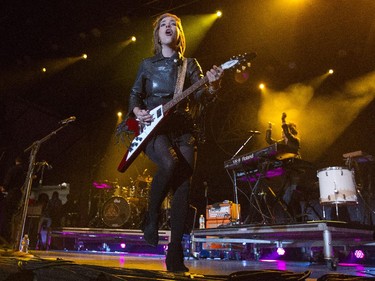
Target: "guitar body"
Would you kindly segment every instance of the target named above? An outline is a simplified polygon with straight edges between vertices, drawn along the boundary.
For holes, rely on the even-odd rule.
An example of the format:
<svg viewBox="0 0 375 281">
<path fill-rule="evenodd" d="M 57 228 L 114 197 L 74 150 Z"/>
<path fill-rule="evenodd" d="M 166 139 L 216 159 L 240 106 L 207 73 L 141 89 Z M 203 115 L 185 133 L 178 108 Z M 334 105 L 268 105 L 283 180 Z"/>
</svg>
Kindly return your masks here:
<svg viewBox="0 0 375 281">
<path fill-rule="evenodd" d="M 125 125 L 128 131 L 133 132 L 135 136 L 138 136 L 140 133 L 140 125 L 138 121 L 135 118 L 131 118 L 131 117 L 126 120 Z"/>
<path fill-rule="evenodd" d="M 138 122 L 134 119 L 129 118 L 127 124 L 130 130 L 134 131 L 135 136 L 130 145 L 128 149 L 122 159 L 117 169 L 120 172 L 125 172 L 126 170 L 140 153 L 142 152 L 147 143 L 151 138 L 157 127 L 161 124 L 164 117 L 163 106 L 162 104 L 155 108 L 150 111 L 150 115 L 153 117 L 153 121 L 148 125 L 143 125 L 140 127 Z"/>
</svg>

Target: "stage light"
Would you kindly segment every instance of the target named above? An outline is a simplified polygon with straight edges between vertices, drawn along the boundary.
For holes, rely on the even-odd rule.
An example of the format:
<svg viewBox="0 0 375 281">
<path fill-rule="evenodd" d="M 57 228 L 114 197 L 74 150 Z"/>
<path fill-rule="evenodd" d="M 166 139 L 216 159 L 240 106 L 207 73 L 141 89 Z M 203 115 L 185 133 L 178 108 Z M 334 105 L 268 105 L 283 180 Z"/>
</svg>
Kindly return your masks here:
<svg viewBox="0 0 375 281">
<path fill-rule="evenodd" d="M 263 83 L 259 84 L 259 89 L 263 90 L 264 88 L 265 90 L 265 85 L 266 84 Z"/>
<path fill-rule="evenodd" d="M 217 12 L 216 10 L 216 15 L 218 18 L 222 17 L 222 12 L 218 10 Z"/>
<path fill-rule="evenodd" d="M 122 116 L 122 112 L 118 112 L 117 115 L 120 119 Z"/>
<path fill-rule="evenodd" d="M 123 250 L 124 249 L 126 248 L 126 244 L 125 243 L 121 243 L 120 246 Z"/>
<path fill-rule="evenodd" d="M 277 249 L 277 253 L 279 256 L 283 256 L 285 253 L 285 249 L 281 247 L 278 247 Z"/>
<path fill-rule="evenodd" d="M 328 72 L 328 74 L 333 74 L 334 72 L 334 70 L 333 69 L 329 69 Z"/>
<path fill-rule="evenodd" d="M 86 60 L 88 58 L 87 54 L 82 54 L 82 58 Z"/>
<path fill-rule="evenodd" d="M 47 70 L 44 66 L 41 70 L 42 72 L 46 72 Z"/>
<path fill-rule="evenodd" d="M 358 249 L 354 251 L 354 254 L 355 258 L 360 259 L 364 259 L 365 255 L 363 251 L 359 249 Z"/>
<path fill-rule="evenodd" d="M 132 43 L 136 42 L 137 38 L 135 36 L 131 36 L 131 37 L 120 43 L 119 46 L 121 49 L 128 46 Z"/>
</svg>

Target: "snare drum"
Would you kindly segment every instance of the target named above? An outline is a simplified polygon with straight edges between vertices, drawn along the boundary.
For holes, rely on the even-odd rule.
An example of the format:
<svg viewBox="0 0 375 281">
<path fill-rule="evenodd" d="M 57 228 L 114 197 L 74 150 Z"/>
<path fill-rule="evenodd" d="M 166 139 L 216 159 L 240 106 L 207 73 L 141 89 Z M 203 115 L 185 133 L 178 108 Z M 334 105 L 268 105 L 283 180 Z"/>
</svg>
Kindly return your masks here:
<svg viewBox="0 0 375 281">
<path fill-rule="evenodd" d="M 317 176 L 319 179 L 320 201 L 321 205 L 328 204 L 357 204 L 356 186 L 354 178 L 353 172 L 346 168 L 342 167 L 329 167 L 319 170 L 318 171 Z"/>
</svg>

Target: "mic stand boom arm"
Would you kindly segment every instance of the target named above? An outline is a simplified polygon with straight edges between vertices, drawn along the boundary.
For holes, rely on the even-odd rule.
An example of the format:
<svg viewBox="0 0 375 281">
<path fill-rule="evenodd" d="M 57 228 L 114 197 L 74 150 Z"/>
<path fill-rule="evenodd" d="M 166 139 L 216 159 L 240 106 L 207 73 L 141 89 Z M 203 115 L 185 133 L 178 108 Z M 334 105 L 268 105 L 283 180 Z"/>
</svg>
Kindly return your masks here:
<svg viewBox="0 0 375 281">
<path fill-rule="evenodd" d="M 65 127 L 68 123 L 61 125 L 60 127 L 41 139 L 34 142 L 29 147 L 24 150 L 26 152 L 30 151 L 29 164 L 27 175 L 23 187 L 23 203 L 22 214 L 19 226 L 17 233 L 17 237 L 16 241 L 14 245 L 14 250 L 21 249 L 23 236 L 24 236 L 24 231 L 27 215 L 27 213 L 32 184 L 33 178 L 34 169 L 36 160 L 36 156 L 41 144 L 48 140 L 59 131 Z M 18 240 L 18 245 L 16 244 Z"/>
<path fill-rule="evenodd" d="M 236 152 L 231 158 L 231 159 L 235 158 L 238 154 L 246 145 L 253 137 L 255 135 L 254 131 L 249 137 L 243 144 Z"/>
<path fill-rule="evenodd" d="M 238 189 L 237 184 L 236 173 L 234 169 L 233 172 L 233 183 L 234 195 L 234 199 L 236 206 L 236 224 L 239 224 L 240 222 L 239 206 L 238 195 Z M 255 132 L 252 132 L 250 136 L 248 138 L 243 144 L 236 152 L 231 158 L 232 159 L 234 159 L 238 154 L 246 145 L 253 137 L 255 134 Z"/>
</svg>

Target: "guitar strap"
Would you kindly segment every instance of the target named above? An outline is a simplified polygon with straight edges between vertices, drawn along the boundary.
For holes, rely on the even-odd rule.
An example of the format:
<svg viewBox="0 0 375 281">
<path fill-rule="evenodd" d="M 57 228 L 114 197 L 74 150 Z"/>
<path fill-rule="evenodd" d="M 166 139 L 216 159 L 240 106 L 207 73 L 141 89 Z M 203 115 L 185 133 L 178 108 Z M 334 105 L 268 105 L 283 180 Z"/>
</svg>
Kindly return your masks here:
<svg viewBox="0 0 375 281">
<path fill-rule="evenodd" d="M 187 59 L 185 58 L 183 58 L 183 62 L 181 66 L 180 64 L 178 68 L 178 73 L 175 90 L 174 94 L 174 98 L 175 97 L 181 94 L 182 92 L 185 79 L 187 66 Z"/>
</svg>

